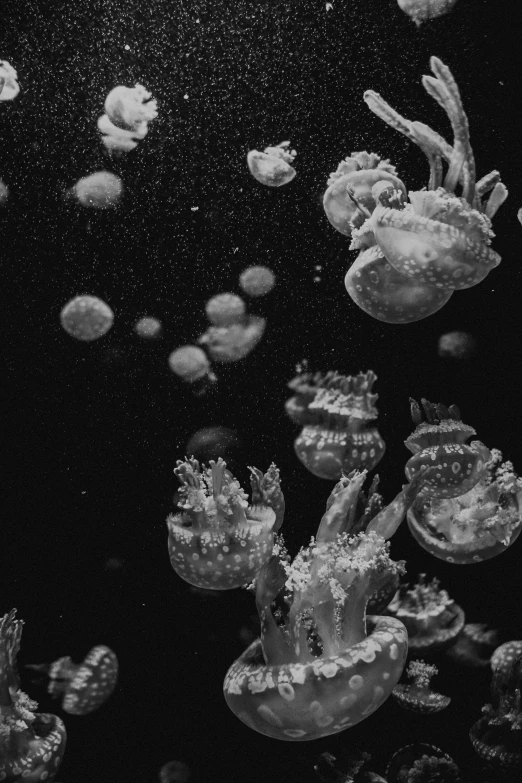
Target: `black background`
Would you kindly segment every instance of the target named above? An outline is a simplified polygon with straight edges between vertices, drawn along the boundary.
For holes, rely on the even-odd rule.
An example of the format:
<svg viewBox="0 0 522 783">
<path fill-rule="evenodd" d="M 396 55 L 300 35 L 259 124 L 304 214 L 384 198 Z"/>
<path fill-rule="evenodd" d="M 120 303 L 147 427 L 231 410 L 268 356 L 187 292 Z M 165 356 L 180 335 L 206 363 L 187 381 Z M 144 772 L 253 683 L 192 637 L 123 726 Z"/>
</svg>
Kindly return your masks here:
<svg viewBox="0 0 522 783">
<path fill-rule="evenodd" d="M 30 683 L 22 666 L 69 654 L 78 662 L 93 644 L 106 643 L 117 652 L 121 667 L 120 685 L 106 706 L 87 717 L 64 716 L 70 739 L 58 778 L 65 783 L 153 783 L 164 762 L 179 758 L 190 764 L 196 782 L 312 781 L 314 760 L 325 749 L 339 756 L 354 746 L 368 750 L 381 774 L 392 752 L 415 738 L 433 742 L 451 754 L 473 779 L 482 780 L 467 734 L 488 694 L 488 673 L 473 675 L 444 664 L 438 687 L 454 697 L 449 710 L 430 719 L 411 716 L 389 702 L 358 726 L 332 738 L 310 743 L 283 743 L 254 734 L 229 711 L 221 694 L 224 672 L 245 646 L 238 633 L 255 615 L 254 598 L 243 590 L 209 597 L 192 592 L 169 567 L 165 520 L 177 485 L 172 470 L 190 435 L 205 425 L 233 427 L 244 445 L 231 466 L 246 487 L 249 463 L 265 470 L 273 459 L 280 468 L 287 502 L 284 536 L 292 553 L 314 533 L 332 485 L 310 475 L 292 453 L 297 432 L 283 410 L 296 362 L 306 357 L 313 368 L 351 373 L 372 368 L 378 376 L 379 429 L 388 446 L 378 470 L 387 501 L 400 489 L 408 453 L 402 443 L 411 430 L 408 396 L 458 404 L 467 423 L 522 470 L 520 415 L 522 229 L 515 214 L 522 203 L 519 111 L 521 48 L 516 24 L 503 0 L 459 0 L 452 14 L 417 28 L 392 0 L 334 0 L 330 11 L 321 0 L 188 2 L 119 0 L 45 3 L 5 0 L 0 11 L 0 55 L 17 69 L 22 92 L 14 101 L 0 103 L 0 176 L 11 190 L 10 201 L 0 210 L 1 384 L 3 520 L 0 527 L 0 615 L 15 605 L 26 622 L 20 657 L 23 685 L 46 712 L 61 709 Z M 498 167 L 511 195 L 495 219 L 495 247 L 504 260 L 478 287 L 457 293 L 438 314 L 412 325 L 383 325 L 357 308 L 346 293 L 342 278 L 355 255 L 327 221 L 321 208 L 326 179 L 343 157 L 363 148 L 390 158 L 410 190 L 427 185 L 428 166 L 420 151 L 370 113 L 362 99 L 364 89 L 374 89 L 406 117 L 426 122 L 451 140 L 448 119 L 419 84 L 432 54 L 449 65 L 459 85 L 469 120 L 479 177 Z M 235 365 L 215 367 L 220 381 L 200 398 L 170 372 L 166 358 L 177 345 L 194 342 L 206 327 L 204 304 L 216 292 L 238 289 L 240 271 L 256 262 L 270 267 L 278 277 L 274 292 L 248 306 L 268 319 L 266 337 L 250 356 Z M 520 541 L 500 557 L 476 566 L 448 566 L 419 549 L 404 525 L 393 540 L 393 555 L 407 559 L 409 576 L 436 574 L 470 619 L 500 626 L 504 638 L 521 638 Z M 158 115 L 137 150 L 120 159 L 106 157 L 96 126 L 106 95 L 116 84 L 143 83 L 158 101 Z M 82 345 L 60 327 L 59 312 L 68 299 L 83 292 L 102 297 L 115 312 L 115 327 L 100 341 Z M 127 190 L 118 210 L 96 213 L 64 202 L 63 193 L 81 177 L 103 168 L 119 174 Z M 288 139 L 298 151 L 296 180 L 279 190 L 261 186 L 248 172 L 245 153 Z M 477 357 L 463 361 L 438 358 L 437 338 L 453 328 L 471 332 L 478 344 Z M 138 339 L 132 325 L 145 313 L 162 320 L 163 338 L 153 343 Z"/>
</svg>

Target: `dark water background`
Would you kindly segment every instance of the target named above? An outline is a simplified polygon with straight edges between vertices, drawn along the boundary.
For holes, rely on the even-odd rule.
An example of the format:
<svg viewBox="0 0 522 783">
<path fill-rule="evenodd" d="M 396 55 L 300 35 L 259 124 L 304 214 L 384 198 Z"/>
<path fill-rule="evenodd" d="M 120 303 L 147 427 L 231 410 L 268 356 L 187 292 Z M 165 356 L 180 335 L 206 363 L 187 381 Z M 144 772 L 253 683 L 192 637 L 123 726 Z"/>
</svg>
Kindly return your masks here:
<svg viewBox="0 0 522 783">
<path fill-rule="evenodd" d="M 165 520 L 177 485 L 172 470 L 193 431 L 212 424 L 235 428 L 244 446 L 233 467 L 245 486 L 250 463 L 265 469 L 273 459 L 280 468 L 287 502 L 285 537 L 292 553 L 314 533 L 332 484 L 310 476 L 292 453 L 297 432 L 283 411 L 295 363 L 307 356 L 313 368 L 351 373 L 372 368 L 378 374 L 379 428 L 388 450 L 378 469 L 387 501 L 400 489 L 407 452 L 402 443 L 411 430 L 408 396 L 458 404 L 485 444 L 499 448 L 522 472 L 522 431 L 520 426 L 522 229 L 515 215 L 522 204 L 520 107 L 520 32 L 502 0 L 460 0 L 452 14 L 417 29 L 393 0 L 334 0 L 328 12 L 322 0 L 227 2 L 122 1 L 36 2 L 4 0 L 0 9 L 0 55 L 17 69 L 22 92 L 14 102 L 0 104 L 0 175 L 12 192 L 0 213 L 1 437 L 0 615 L 15 605 L 26 622 L 19 663 L 41 662 L 69 654 L 78 662 L 92 645 L 104 642 L 116 651 L 122 668 L 118 689 L 105 707 L 87 717 L 66 716 L 68 747 L 58 778 L 65 783 L 153 783 L 162 764 L 175 757 L 191 765 L 195 782 L 257 783 L 313 780 L 313 762 L 325 749 L 339 756 L 352 746 L 368 750 L 381 774 L 391 753 L 414 738 L 435 743 L 451 754 L 474 780 L 483 780 L 466 734 L 488 696 L 488 677 L 445 668 L 438 687 L 454 697 L 449 710 L 427 720 L 405 713 L 390 702 L 356 727 L 334 737 L 310 743 L 283 743 L 254 734 L 229 711 L 222 696 L 222 676 L 244 647 L 238 632 L 255 613 L 252 595 L 239 590 L 212 598 L 195 594 L 172 572 L 167 555 Z M 456 293 L 437 315 L 405 327 L 378 323 L 357 308 L 346 294 L 342 279 L 353 257 L 346 239 L 331 228 L 321 208 L 326 179 L 342 157 L 362 148 L 390 158 L 411 190 L 427 185 L 428 170 L 422 152 L 371 114 L 361 98 L 365 89 L 375 89 L 406 117 L 426 122 L 450 138 L 448 119 L 419 84 L 434 54 L 452 68 L 467 110 L 479 176 L 498 167 L 511 195 L 495 219 L 495 247 L 504 260 L 477 288 Z M 217 368 L 219 383 L 199 399 L 168 370 L 167 357 L 176 346 L 194 341 L 206 327 L 203 305 L 213 293 L 237 289 L 239 272 L 254 262 L 269 265 L 279 279 L 273 293 L 249 306 L 269 322 L 264 340 L 245 361 Z M 465 567 L 445 565 L 418 548 L 404 526 L 394 539 L 393 554 L 408 560 L 408 574 L 437 575 L 471 620 L 501 626 L 505 638 L 522 638 L 520 542 L 491 562 Z M 118 160 L 106 157 L 96 127 L 106 95 L 115 85 L 143 83 L 158 101 L 159 114 L 136 151 Z M 100 341 L 86 345 L 72 339 L 60 328 L 59 311 L 68 300 L 81 292 L 100 296 L 115 310 L 115 327 Z M 126 190 L 120 209 L 100 214 L 63 204 L 63 192 L 79 178 L 102 168 L 120 175 Z M 297 150 L 295 182 L 278 190 L 262 187 L 247 172 L 245 153 L 288 139 Z M 453 328 L 471 332 L 480 347 L 475 358 L 459 362 L 437 357 L 437 337 Z M 139 341 L 132 326 L 145 313 L 161 319 L 165 336 L 158 342 Z M 60 708 L 31 685 L 22 669 L 23 685 L 46 712 Z"/>
</svg>

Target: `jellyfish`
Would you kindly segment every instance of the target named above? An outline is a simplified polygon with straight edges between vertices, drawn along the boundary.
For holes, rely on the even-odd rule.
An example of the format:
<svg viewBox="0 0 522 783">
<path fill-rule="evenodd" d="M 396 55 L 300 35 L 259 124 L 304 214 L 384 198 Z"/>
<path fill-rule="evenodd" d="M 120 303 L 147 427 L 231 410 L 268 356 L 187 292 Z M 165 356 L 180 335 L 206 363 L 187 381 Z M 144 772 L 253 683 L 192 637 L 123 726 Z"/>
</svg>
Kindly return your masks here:
<svg viewBox="0 0 522 783">
<path fill-rule="evenodd" d="M 316 765 L 314 765 L 314 770 L 319 780 L 323 783 L 387 783 L 379 774 L 362 768 L 371 761 L 371 755 L 366 752 L 358 750 L 351 750 L 347 756 L 343 754 L 342 768 L 335 757 L 328 752 L 322 753 L 319 757 Z"/>
<path fill-rule="evenodd" d="M 210 369 L 210 364 L 204 351 L 196 346 L 190 345 L 185 345 L 176 349 L 169 355 L 168 362 L 171 370 L 179 377 L 186 382 L 192 384 L 198 381 L 207 380 L 213 382 L 217 379 Z"/>
<path fill-rule="evenodd" d="M 274 287 L 276 279 L 274 274 L 269 268 L 259 265 L 249 267 L 242 272 L 240 276 L 239 283 L 241 288 L 245 293 L 253 298 L 262 297 L 269 293 Z"/>
<path fill-rule="evenodd" d="M 0 179 L 0 206 L 4 205 L 7 201 L 9 198 L 9 189 L 7 185 Z"/>
<path fill-rule="evenodd" d="M 186 445 L 185 453 L 189 454 L 197 459 L 201 462 L 219 458 L 219 456 L 226 456 L 240 445 L 239 439 L 235 432 L 227 427 L 217 426 L 211 426 L 199 430 L 192 435 Z"/>
<path fill-rule="evenodd" d="M 426 743 L 419 742 L 401 748 L 393 755 L 386 769 L 386 783 L 434 783 L 440 781 L 446 783 L 461 783 L 461 777 L 458 767 L 450 756 L 436 746 Z"/>
<path fill-rule="evenodd" d="M 0 101 L 10 101 L 17 97 L 20 91 L 20 87 L 17 80 L 17 71 L 12 67 L 8 61 L 4 60 L 0 60 Z"/>
<path fill-rule="evenodd" d="M 252 504 L 248 504 L 247 496 L 238 482 L 226 468 L 226 463 L 220 457 L 217 462 L 211 460 L 208 468 L 194 459 L 179 460 L 174 471 L 181 484 L 179 491 L 179 513 L 169 515 L 167 519 L 169 555 L 172 567 L 179 576 L 193 586 L 215 590 L 227 590 L 239 587 L 251 581 L 262 566 L 271 558 L 275 534 L 282 525 L 284 514 L 284 500 L 280 487 L 279 472 L 273 463 L 265 474 L 255 468 L 251 468 Z"/>
<path fill-rule="evenodd" d="M 497 449 L 492 449 L 490 458 L 486 463 L 486 471 L 475 486 L 462 495 L 450 498 L 428 497 L 416 501 L 408 512 L 407 520 L 410 531 L 418 543 L 434 556 L 451 563 L 464 564 L 480 562 L 502 553 L 516 541 L 522 529 L 522 479 L 515 474 L 511 461 L 502 462 L 502 453 Z"/>
<path fill-rule="evenodd" d="M 240 297 L 233 293 L 225 292 L 214 296 L 206 303 L 205 310 L 207 316 L 211 324 L 218 327 L 226 327 L 238 323 L 244 323 L 246 316 L 246 307 L 245 303 Z"/>
<path fill-rule="evenodd" d="M 188 783 L 191 777 L 190 767 L 185 762 L 174 760 L 169 762 L 168 762 L 161 767 L 159 774 L 159 779 L 160 783 Z"/>
<path fill-rule="evenodd" d="M 492 654 L 490 664 L 493 672 L 502 672 L 503 674 L 507 674 L 514 661 L 522 655 L 522 640 L 511 640 L 497 647 Z"/>
<path fill-rule="evenodd" d="M 349 476 L 343 476 L 330 495 L 316 537 L 290 562 L 284 550 L 273 556 L 257 575 L 255 581 L 256 603 L 261 622 L 261 638 L 253 642 L 231 666 L 224 680 L 224 693 L 228 706 L 243 723 L 262 734 L 281 740 L 294 741 L 310 740 L 335 734 L 360 722 L 380 707 L 400 678 L 407 654 L 407 634 L 402 623 L 396 618 L 366 615 L 366 605 L 371 595 L 404 570 L 403 565 L 390 559 L 387 539 L 395 532 L 413 498 L 408 488 L 404 488 L 390 505 L 383 508 L 361 492 L 367 473 L 355 471 Z M 274 613 L 272 605 L 282 590 L 283 594 Z"/>
<path fill-rule="evenodd" d="M 84 207 L 103 210 L 112 209 L 118 206 L 123 193 L 123 185 L 121 179 L 113 173 L 106 171 L 98 171 L 79 180 L 70 190 L 66 191 L 65 196 L 66 200 L 74 200 Z"/>
<path fill-rule="evenodd" d="M 422 22 L 442 16 L 450 12 L 458 0 L 398 0 L 398 5 L 415 23 L 418 27 Z"/>
<path fill-rule="evenodd" d="M 407 677 L 413 682 L 409 684 L 399 684 L 392 690 L 392 697 L 402 708 L 421 714 L 431 714 L 444 710 L 450 703 L 452 698 L 432 691 L 430 687 L 430 681 L 438 672 L 437 667 L 422 660 L 415 660 L 410 662 L 406 672 Z"/>
<path fill-rule="evenodd" d="M 475 163 L 469 139 L 469 128 L 458 88 L 448 67 L 435 57 L 431 57 L 430 65 L 435 77 L 424 76 L 422 82 L 426 90 L 445 110 L 452 126 L 454 137 L 453 147 L 427 125 L 403 118 L 374 91 L 367 91 L 363 97 L 370 109 L 388 124 L 419 145 L 428 158 L 430 173 L 429 189 L 409 193 L 410 204 L 405 204 L 403 194 L 390 183 L 378 182 L 373 188 L 372 194 L 378 205 L 361 228 L 370 232 L 387 260 L 398 272 L 420 283 L 442 290 L 465 289 L 478 284 L 502 259 L 491 247 L 493 235 L 491 220 L 508 195 L 497 170 L 476 181 Z M 449 165 L 443 180 L 443 159 Z M 457 185 L 461 185 L 461 196 L 456 196 Z M 491 191 L 488 201 L 481 197 Z"/>
<path fill-rule="evenodd" d="M 465 621 L 464 611 L 450 597 L 446 590 L 440 588 L 439 580 L 435 578 L 427 583 L 425 574 L 420 574 L 417 582 L 412 588 L 405 584 L 400 587 L 395 597 L 386 610 L 389 615 L 398 619 L 405 625 L 409 636 L 409 651 L 412 656 L 418 657 L 432 654 L 448 647 L 453 643 L 463 628 Z"/>
<path fill-rule="evenodd" d="M 211 359 L 217 362 L 226 363 L 238 361 L 246 357 L 259 343 L 264 333 L 266 326 L 266 319 L 260 316 L 248 315 L 242 323 L 233 323 L 227 326 L 210 326 L 204 334 L 198 339 L 198 343 L 206 346 Z"/>
<path fill-rule="evenodd" d="M 354 229 L 360 228 L 368 216 L 374 211 L 376 203 L 372 195 L 372 186 L 382 180 L 392 184 L 395 189 L 402 191 L 405 198 L 407 194 L 405 187 L 397 175 L 395 167 L 387 160 L 383 160 L 376 154 L 363 151 L 353 153 L 339 164 L 336 171 L 331 173 L 327 183 L 328 187 L 323 198 L 323 205 L 328 220 L 335 229 L 346 236 L 351 236 Z"/>
<path fill-rule="evenodd" d="M 157 318 L 146 316 L 144 316 L 137 321 L 134 327 L 134 330 L 138 336 L 144 339 L 155 339 L 161 336 L 162 328 L 161 322 Z"/>
<path fill-rule="evenodd" d="M 295 423 L 302 426 L 307 423 L 309 419 L 308 408 L 310 404 L 315 398 L 320 388 L 325 388 L 330 380 L 341 376 L 333 370 L 325 374 L 319 372 L 313 373 L 309 370 L 307 359 L 295 365 L 297 374 L 287 385 L 295 394 L 285 402 L 285 410 L 290 419 Z"/>
<path fill-rule="evenodd" d="M 35 713 L 38 705 L 21 690 L 16 665 L 16 659 L 20 646 L 24 621 L 16 620 L 16 610 L 14 609 L 0 618 L 0 780 L 10 783 L 18 783 L 23 780 L 29 783 L 40 783 L 40 781 L 53 781 L 61 763 L 66 743 L 66 731 L 63 721 L 55 715 L 44 713 Z"/>
<path fill-rule="evenodd" d="M 61 699 L 62 709 L 70 715 L 87 715 L 96 710 L 106 702 L 116 687 L 118 676 L 118 661 L 114 652 L 105 645 L 97 645 L 90 650 L 81 664 L 74 664 L 69 656 L 62 657 L 50 664 L 32 664 L 27 666 L 32 670 L 42 672 L 49 677 L 48 691 L 51 696 Z"/>
<path fill-rule="evenodd" d="M 476 351 L 476 343 L 473 337 L 468 333 L 460 331 L 453 331 L 441 335 L 438 342 L 438 353 L 440 357 L 444 358 L 448 357 L 458 359 L 465 359 L 474 355 Z"/>
<path fill-rule="evenodd" d="M 276 146 L 265 148 L 264 152 L 253 150 L 249 151 L 247 155 L 247 164 L 252 175 L 262 184 L 272 187 L 279 187 L 288 183 L 296 177 L 296 170 L 290 165 L 298 153 L 294 150 L 290 150 L 290 141 L 285 141 Z"/>
<path fill-rule="evenodd" d="M 98 121 L 98 128 L 102 135 L 102 141 L 109 152 L 122 153 L 135 149 L 139 141 L 145 137 L 148 131 L 148 122 L 157 117 L 157 102 L 153 100 L 151 94 L 141 84 L 135 84 L 134 88 L 119 86 L 115 87 L 106 98 L 105 107 L 106 114 L 101 116 Z"/>
<path fill-rule="evenodd" d="M 293 445 L 299 459 L 311 473 L 320 478 L 331 480 L 339 480 L 343 471 L 347 473 L 354 469 L 373 469 L 381 459 L 385 451 L 385 445 L 376 427 L 367 427 L 370 421 L 377 418 L 378 413 L 375 405 L 378 395 L 370 393 L 377 376 L 370 370 L 354 376 L 331 375 L 324 383 L 307 407 L 304 427 Z"/>
<path fill-rule="evenodd" d="M 467 667 L 476 668 L 482 668 L 488 666 L 492 657 L 492 653 L 498 645 L 498 631 L 489 627 L 484 623 L 467 623 L 464 626 L 455 643 L 446 652 L 446 656 L 450 658 L 457 663 Z M 522 645 L 520 651 L 522 654 Z"/>
<path fill-rule="evenodd" d="M 408 480 L 417 473 L 431 467 L 437 468 L 427 482 L 425 492 L 426 496 L 438 498 L 454 498 L 467 492 L 475 486 L 487 473 L 487 465 L 492 456 L 489 450 L 481 441 L 472 441 L 469 445 L 465 443 L 477 431 L 462 422 L 459 409 L 454 404 L 448 408 L 441 404 L 433 404 L 425 399 L 421 400 L 423 411 L 416 401 L 410 398 L 412 421 L 418 426 L 405 442 L 405 446 L 415 455 L 408 460 L 405 470 Z"/>
<path fill-rule="evenodd" d="M 491 687 L 491 701 L 482 708 L 482 717 L 471 727 L 469 735 L 474 749 L 480 757 L 494 766 L 511 770 L 522 770 L 522 708 L 521 701 L 522 679 L 522 654 L 511 660 L 509 667 L 494 670 Z"/>
<path fill-rule="evenodd" d="M 81 295 L 70 300 L 63 308 L 60 314 L 60 320 L 63 328 L 70 336 L 82 341 L 90 342 L 98 339 L 107 333 L 112 327 L 114 320 L 114 314 L 110 307 L 102 300 L 97 297 L 88 295 Z"/>
</svg>

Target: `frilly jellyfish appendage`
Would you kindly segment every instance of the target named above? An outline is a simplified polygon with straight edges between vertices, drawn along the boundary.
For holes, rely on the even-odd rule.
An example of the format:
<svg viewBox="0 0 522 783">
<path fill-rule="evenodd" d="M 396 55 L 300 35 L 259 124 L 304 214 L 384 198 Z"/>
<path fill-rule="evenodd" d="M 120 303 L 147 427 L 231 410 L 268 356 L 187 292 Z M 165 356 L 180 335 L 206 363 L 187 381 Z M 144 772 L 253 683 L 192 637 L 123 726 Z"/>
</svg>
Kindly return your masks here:
<svg viewBox="0 0 522 783">
<path fill-rule="evenodd" d="M 502 462 L 502 453 L 496 449 L 491 449 L 491 458 L 486 464 L 486 472 L 475 486 L 463 495 L 453 498 L 417 498 L 407 515 L 409 529 L 418 543 L 434 556 L 451 563 L 466 564 L 484 561 L 503 552 L 516 541 L 522 529 L 522 481 L 515 473 L 511 462 Z"/>
<path fill-rule="evenodd" d="M 474 749 L 481 758 L 494 766 L 511 770 L 522 770 L 522 706 L 521 701 L 522 679 L 522 655 L 512 660 L 508 668 L 496 670 L 493 675 L 491 690 L 491 702 L 482 708 L 483 716 L 470 728 L 470 738 Z"/>
<path fill-rule="evenodd" d="M 398 0 L 398 5 L 415 23 L 418 26 L 425 21 L 440 17 L 450 12 L 458 0 Z"/>
<path fill-rule="evenodd" d="M 459 769 L 451 757 L 438 747 L 427 743 L 418 742 L 401 748 L 393 755 L 386 769 L 386 783 L 429 783 L 433 781 L 444 781 L 444 783 L 461 783 L 461 777 Z"/>
<path fill-rule="evenodd" d="M 255 315 L 248 315 L 243 323 L 233 323 L 227 326 L 210 326 L 207 330 L 198 340 L 200 344 L 205 345 L 212 360 L 222 363 L 228 363 L 238 361 L 246 357 L 259 343 L 264 333 L 266 326 L 266 319 Z"/>
<path fill-rule="evenodd" d="M 35 713 L 38 705 L 21 690 L 16 667 L 16 659 L 20 646 L 23 622 L 15 619 L 16 609 L 0 618 L 0 780 L 9 783 L 53 781 L 63 758 L 66 741 L 66 731 L 62 720 L 55 715 Z"/>
<path fill-rule="evenodd" d="M 450 119 L 454 136 L 453 147 L 427 125 L 405 119 L 373 91 L 367 91 L 363 97 L 370 109 L 394 129 L 404 134 L 421 148 L 428 158 L 431 173 L 428 190 L 410 193 L 410 204 L 405 206 L 401 198 L 395 198 L 399 203 L 390 206 L 388 192 L 393 191 L 396 197 L 402 195 L 389 183 L 376 183 L 372 195 L 379 204 L 369 219 L 376 241 L 389 262 L 402 274 L 439 289 L 461 289 L 477 285 L 500 261 L 500 257 L 490 247 L 492 237 L 491 219 L 507 196 L 507 191 L 501 183 L 498 171 L 491 172 L 476 183 L 475 164 L 469 138 L 468 121 L 463 108 L 458 88 L 449 69 L 437 57 L 431 57 L 430 65 L 435 77 L 424 76 L 422 82 L 429 95 L 441 105 Z M 443 180 L 443 159 L 449 165 Z M 460 198 L 454 194 L 458 184 L 462 188 Z M 491 190 L 488 201 L 481 198 Z"/>
<path fill-rule="evenodd" d="M 295 423 L 304 426 L 309 420 L 308 408 L 310 404 L 315 398 L 318 392 L 322 388 L 326 388 L 329 382 L 333 378 L 340 377 L 340 374 L 334 371 L 330 371 L 324 374 L 320 372 L 313 372 L 309 370 L 307 359 L 295 365 L 297 374 L 287 385 L 295 394 L 285 402 L 285 410 L 290 419 Z"/>
<path fill-rule="evenodd" d="M 17 71 L 12 67 L 8 61 L 4 60 L 0 60 L 0 101 L 9 101 L 15 99 L 18 95 L 20 91 L 20 87 L 17 80 Z"/>
<path fill-rule="evenodd" d="M 146 134 L 148 122 L 158 117 L 157 106 L 157 101 L 152 99 L 151 93 L 146 90 L 142 85 L 137 83 L 132 89 L 121 85 L 114 88 L 107 96 L 104 107 L 108 118 L 113 125 L 120 129 L 134 133 L 138 132 Z"/>
<path fill-rule="evenodd" d="M 376 203 L 372 195 L 372 186 L 382 180 L 390 184 L 396 189 L 401 190 L 405 199 L 407 194 L 404 185 L 398 177 L 394 166 L 374 153 L 365 152 L 354 152 L 351 156 L 340 162 L 336 171 L 331 173 L 327 183 L 328 187 L 323 198 L 323 205 L 328 220 L 335 229 L 346 236 L 351 236 L 353 229 L 359 228 L 370 214 L 375 210 Z"/>
<path fill-rule="evenodd" d="M 294 150 L 290 150 L 290 141 L 285 141 L 274 147 L 268 147 L 262 152 L 255 150 L 249 151 L 247 155 L 247 163 L 250 171 L 256 180 L 265 185 L 272 187 L 279 187 L 288 183 L 296 177 L 296 170 L 290 165 L 298 153 Z"/>
<path fill-rule="evenodd" d="M 366 474 L 355 472 L 351 477 L 344 477 L 331 493 L 315 539 L 299 553 L 291 564 L 285 552 L 272 558 L 255 579 L 256 601 L 261 623 L 261 639 L 254 641 L 229 669 L 224 682 L 225 698 L 230 708 L 242 722 L 260 733 L 280 740 L 305 741 L 335 734 L 358 723 L 378 709 L 388 697 L 401 675 L 407 652 L 407 635 L 402 623 L 394 618 L 366 615 L 366 606 L 371 595 L 404 570 L 402 565 L 389 558 L 389 546 L 375 530 L 368 531 L 368 520 L 373 518 L 372 502 L 361 504 L 361 490 Z M 271 606 L 282 591 L 284 596 L 275 615 Z"/>
<path fill-rule="evenodd" d="M 400 620 L 406 626 L 409 637 L 409 652 L 412 656 L 421 657 L 434 654 L 450 646 L 462 630 L 465 622 L 464 612 L 454 601 L 445 590 L 440 589 L 438 579 L 426 583 L 425 574 L 420 574 L 417 583 L 411 587 L 406 584 L 402 585 L 387 609 L 387 613 Z"/>
<path fill-rule="evenodd" d="M 306 412 L 306 423 L 294 444 L 296 454 L 305 467 L 317 477 L 329 480 L 339 480 L 343 472 L 348 473 L 355 469 L 373 469 L 381 459 L 385 451 L 385 445 L 376 427 L 367 427 L 368 423 L 377 418 L 378 413 L 375 405 L 378 395 L 370 393 L 377 376 L 371 370 L 353 377 L 334 374 L 329 377 L 308 405 Z"/>
<path fill-rule="evenodd" d="M 405 469 L 406 476 L 409 480 L 419 472 L 432 468 L 430 476 L 426 477 L 424 495 L 430 498 L 455 498 L 471 490 L 487 473 L 487 465 L 492 456 L 489 449 L 479 441 L 466 442 L 477 431 L 462 422 L 458 408 L 453 405 L 448 408 L 441 404 L 433 404 L 422 398 L 422 410 L 415 400 L 410 399 L 412 415 L 416 428 L 405 442 L 406 447 L 415 455 L 408 460 Z"/>
<path fill-rule="evenodd" d="M 172 567 L 180 577 L 193 586 L 216 590 L 226 590 L 236 588 L 250 582 L 271 557 L 275 535 L 283 521 L 284 503 L 280 486 L 278 470 L 273 464 L 265 474 L 251 467 L 252 505 L 248 504 L 247 496 L 237 481 L 226 468 L 226 464 L 221 458 L 216 462 L 211 460 L 209 469 L 194 459 L 178 462 L 174 472 L 180 481 L 180 513 L 170 514 L 167 520 L 169 553 Z"/>
<path fill-rule="evenodd" d="M 314 768 L 318 780 L 322 783 L 363 783 L 387 783 L 384 778 L 367 768 L 363 769 L 371 762 L 371 755 L 367 752 L 351 748 L 348 755 L 343 751 L 342 763 L 338 763 L 336 757 L 328 752 L 321 753 Z"/>
<path fill-rule="evenodd" d="M 408 684 L 399 684 L 392 690 L 392 696 L 397 703 L 405 709 L 422 714 L 432 714 L 443 710 L 450 704 L 451 698 L 431 690 L 430 685 L 431 678 L 438 673 L 437 667 L 431 664 L 427 664 L 421 660 L 412 660 L 406 671 L 406 675 L 412 682 Z"/>
<path fill-rule="evenodd" d="M 399 324 L 412 323 L 423 319 L 442 309 L 454 291 L 435 288 L 401 274 L 390 264 L 377 244 L 362 251 L 349 269 L 345 277 L 345 287 L 352 300 L 365 312 L 374 318 L 387 323 Z"/>
</svg>

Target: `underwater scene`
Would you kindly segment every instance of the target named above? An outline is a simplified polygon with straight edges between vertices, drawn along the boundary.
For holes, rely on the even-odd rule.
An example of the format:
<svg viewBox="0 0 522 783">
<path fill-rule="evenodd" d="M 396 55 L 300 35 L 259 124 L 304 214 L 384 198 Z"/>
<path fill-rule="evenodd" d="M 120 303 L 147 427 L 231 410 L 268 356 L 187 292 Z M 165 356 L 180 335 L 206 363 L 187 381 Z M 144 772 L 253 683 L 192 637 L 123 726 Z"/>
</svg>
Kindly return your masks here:
<svg viewBox="0 0 522 783">
<path fill-rule="evenodd" d="M 521 26 L 505 0 L 75 0 L 3 0 L 0 6 L 0 373 L 0 783 L 514 783 L 522 778 L 522 296 Z"/>
</svg>

